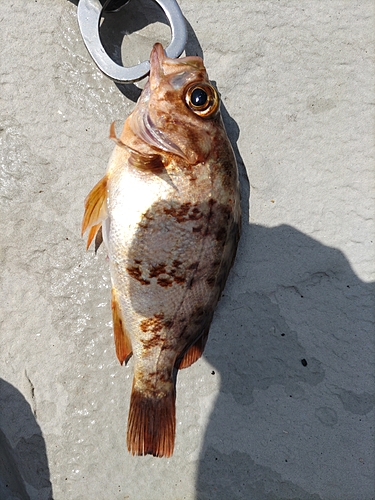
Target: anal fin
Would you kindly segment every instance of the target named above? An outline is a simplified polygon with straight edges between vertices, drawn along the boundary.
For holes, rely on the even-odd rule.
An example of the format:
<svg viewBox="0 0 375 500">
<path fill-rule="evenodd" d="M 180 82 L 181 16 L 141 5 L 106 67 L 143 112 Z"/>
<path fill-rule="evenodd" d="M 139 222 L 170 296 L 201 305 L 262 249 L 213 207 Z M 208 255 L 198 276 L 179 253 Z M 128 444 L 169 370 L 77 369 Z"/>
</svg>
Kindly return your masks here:
<svg viewBox="0 0 375 500">
<path fill-rule="evenodd" d="M 114 337 L 117 357 L 121 364 L 121 366 L 125 360 L 125 365 L 132 354 L 132 347 L 131 342 L 125 327 L 122 316 L 120 305 L 116 296 L 115 288 L 112 288 L 112 313 L 114 333 Z"/>
<path fill-rule="evenodd" d="M 190 346 L 190 347 L 184 355 L 178 367 L 180 369 L 186 368 L 190 366 L 199 359 L 202 355 L 208 338 L 209 326 L 193 345 Z"/>
<path fill-rule="evenodd" d="M 85 210 L 82 225 L 82 229 L 81 234 L 83 235 L 87 229 L 90 229 L 88 238 L 87 247 L 88 248 L 101 226 L 102 221 L 107 218 L 107 206 L 106 202 L 107 198 L 107 175 L 105 175 L 93 188 L 85 199 Z"/>
</svg>

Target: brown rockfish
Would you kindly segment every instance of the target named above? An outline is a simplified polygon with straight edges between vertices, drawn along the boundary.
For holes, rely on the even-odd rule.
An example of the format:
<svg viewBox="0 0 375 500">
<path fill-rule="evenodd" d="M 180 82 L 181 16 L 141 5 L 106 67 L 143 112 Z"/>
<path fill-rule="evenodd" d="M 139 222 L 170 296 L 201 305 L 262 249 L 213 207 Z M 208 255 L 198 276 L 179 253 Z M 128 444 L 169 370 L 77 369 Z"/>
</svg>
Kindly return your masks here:
<svg viewBox="0 0 375 500">
<path fill-rule="evenodd" d="M 88 246 L 95 237 L 97 245 L 101 234 L 108 251 L 112 284 L 112 309 L 116 353 L 121 364 L 134 355 L 134 375 L 128 420 L 127 447 L 133 455 L 171 456 L 174 448 L 175 430 L 175 386 L 177 370 L 189 366 L 201 356 L 205 346 L 213 314 L 235 256 L 240 230 L 240 197 L 236 161 L 220 116 L 218 93 L 209 81 L 202 59 L 198 57 L 171 59 L 166 56 L 161 45 L 156 43 L 150 55 L 151 69 L 149 79 L 134 110 L 127 119 L 120 137 L 116 138 L 112 123 L 110 136 L 117 142 L 105 175 L 86 197 L 82 233 L 89 229 Z"/>
</svg>

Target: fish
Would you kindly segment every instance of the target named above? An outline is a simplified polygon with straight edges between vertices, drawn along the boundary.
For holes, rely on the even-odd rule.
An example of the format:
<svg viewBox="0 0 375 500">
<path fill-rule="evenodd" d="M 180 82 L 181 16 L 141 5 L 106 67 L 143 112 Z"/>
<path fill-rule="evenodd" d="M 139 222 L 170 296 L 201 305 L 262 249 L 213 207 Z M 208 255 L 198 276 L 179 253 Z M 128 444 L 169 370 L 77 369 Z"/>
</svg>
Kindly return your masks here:
<svg viewBox="0 0 375 500">
<path fill-rule="evenodd" d="M 116 143 L 105 174 L 86 197 L 81 235 L 88 231 L 87 249 L 95 238 L 96 249 L 103 240 L 108 253 L 112 287 L 112 314 L 116 355 L 121 364 L 134 357 L 134 373 L 128 418 L 127 447 L 132 455 L 170 457 L 174 450 L 176 427 L 175 407 L 177 371 L 190 366 L 201 357 L 206 344 L 212 318 L 234 260 L 240 235 L 241 217 L 238 171 L 235 157 L 221 118 L 219 93 L 210 82 L 202 59 L 196 55 L 175 59 L 167 57 L 161 44 L 156 42 L 151 52 L 149 78 L 134 109 L 125 122 L 121 135 L 117 138 L 113 122 L 110 129 L 110 136 Z"/>
</svg>

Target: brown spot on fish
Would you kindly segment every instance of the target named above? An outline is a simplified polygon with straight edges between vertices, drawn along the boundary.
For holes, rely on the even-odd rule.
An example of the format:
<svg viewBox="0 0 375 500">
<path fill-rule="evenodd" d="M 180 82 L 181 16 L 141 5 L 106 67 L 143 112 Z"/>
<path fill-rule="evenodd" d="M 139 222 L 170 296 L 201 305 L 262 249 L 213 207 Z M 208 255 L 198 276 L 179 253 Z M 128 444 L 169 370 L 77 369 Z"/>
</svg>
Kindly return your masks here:
<svg viewBox="0 0 375 500">
<path fill-rule="evenodd" d="M 182 262 L 178 260 L 174 260 L 172 263 L 172 264 L 174 267 L 178 267 L 182 265 Z"/>
<path fill-rule="evenodd" d="M 175 218 L 178 222 L 184 222 L 188 220 L 188 213 L 190 209 L 192 203 L 188 202 L 182 204 L 177 207 L 173 207 L 169 208 L 168 207 L 164 207 L 164 213 L 170 216 Z"/>
<path fill-rule="evenodd" d="M 169 278 L 171 277 L 158 277 L 157 282 L 157 284 L 163 287 L 168 287 L 173 285 L 173 281 Z"/>
<path fill-rule="evenodd" d="M 177 283 L 181 284 L 181 283 L 185 282 L 186 278 L 186 274 L 180 269 L 177 267 L 173 268 L 172 268 L 168 274 L 171 277 L 173 277 L 173 280 Z"/>
<path fill-rule="evenodd" d="M 148 228 L 150 223 L 154 220 L 154 216 L 149 209 L 147 212 L 142 215 L 142 218 L 140 222 L 139 221 L 139 225 L 142 229 L 146 229 Z"/>
<path fill-rule="evenodd" d="M 155 265 L 150 266 L 149 275 L 150 278 L 157 277 L 161 274 L 166 274 L 166 264 L 159 264 Z"/>
<path fill-rule="evenodd" d="M 164 94 L 164 99 L 169 102 L 174 102 L 176 99 L 176 92 L 173 90 L 166 90 L 166 92 Z M 182 99 L 181 98 L 178 94 L 178 99 Z"/>
<path fill-rule="evenodd" d="M 221 174 L 222 182 L 224 187 L 227 187 L 233 184 L 233 178 L 236 174 L 236 173 L 233 168 L 233 159 L 224 159 L 221 163 L 220 167 L 221 169 Z"/>
<path fill-rule="evenodd" d="M 143 285 L 149 285 L 150 283 L 150 281 L 146 279 L 142 278 L 142 273 L 139 267 L 137 266 L 130 266 L 126 268 L 127 271 L 130 276 L 138 281 Z"/>
<path fill-rule="evenodd" d="M 192 232 L 194 233 L 198 233 L 201 232 L 201 231 L 203 227 L 203 225 L 198 225 L 200 226 L 195 226 L 192 228 Z"/>
<path fill-rule="evenodd" d="M 188 214 L 188 218 L 189 220 L 193 220 L 195 221 L 201 219 L 203 217 L 203 213 L 197 209 L 193 209 L 191 213 Z"/>
<path fill-rule="evenodd" d="M 169 319 L 164 319 L 164 313 L 160 313 L 156 314 L 153 317 L 147 318 L 141 321 L 139 326 L 140 330 L 147 334 L 151 334 L 153 336 L 141 339 L 143 346 L 146 351 L 154 348 L 159 346 L 163 349 L 169 349 L 168 342 L 167 343 L 165 336 L 160 333 L 163 329 L 170 329 L 173 325 L 173 321 Z"/>
<path fill-rule="evenodd" d="M 151 386 L 156 386 L 155 382 L 161 382 L 166 384 L 171 381 L 170 380 L 170 375 L 167 371 L 163 370 L 158 370 L 160 371 L 146 372 L 148 373 L 144 376 L 148 379 Z"/>
<path fill-rule="evenodd" d="M 140 322 L 140 329 L 144 332 L 148 332 L 155 333 L 159 332 L 163 328 L 164 324 L 162 320 L 164 319 L 164 313 L 160 313 L 153 315 L 153 317 L 145 319 Z"/>
<path fill-rule="evenodd" d="M 175 275 L 174 280 L 177 284 L 181 284 L 185 283 L 186 279 L 184 276 L 176 276 Z"/>
<path fill-rule="evenodd" d="M 214 286 L 216 281 L 216 276 L 217 278 L 216 274 L 210 274 L 208 278 L 206 280 L 207 284 L 211 287 L 213 287 Z"/>
<path fill-rule="evenodd" d="M 142 339 L 143 348 L 146 350 L 149 350 L 157 347 L 161 345 L 162 343 L 162 338 L 160 334 L 154 333 L 152 337 L 149 339 Z"/>
<path fill-rule="evenodd" d="M 197 221 L 203 218 L 204 214 L 196 205 L 192 205 L 189 201 L 177 207 L 164 207 L 164 213 L 175 218 L 177 222 Z"/>
</svg>

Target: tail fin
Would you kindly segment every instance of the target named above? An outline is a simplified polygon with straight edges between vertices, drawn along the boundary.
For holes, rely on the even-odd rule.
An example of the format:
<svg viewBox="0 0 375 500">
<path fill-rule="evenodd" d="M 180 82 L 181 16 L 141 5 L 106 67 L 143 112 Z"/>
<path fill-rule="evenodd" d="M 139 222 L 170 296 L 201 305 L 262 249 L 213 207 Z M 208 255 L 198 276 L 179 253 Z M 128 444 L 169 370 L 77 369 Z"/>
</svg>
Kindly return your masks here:
<svg viewBox="0 0 375 500">
<path fill-rule="evenodd" d="M 159 397 L 147 397 L 138 390 L 133 387 L 131 397 L 128 421 L 127 440 L 128 451 L 134 455 L 145 455 L 149 454 L 159 457 L 169 457 L 173 454 L 176 422 L 175 413 L 175 393 L 173 385 L 170 392 Z"/>
</svg>

